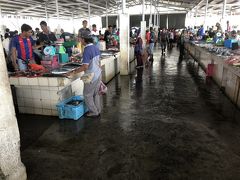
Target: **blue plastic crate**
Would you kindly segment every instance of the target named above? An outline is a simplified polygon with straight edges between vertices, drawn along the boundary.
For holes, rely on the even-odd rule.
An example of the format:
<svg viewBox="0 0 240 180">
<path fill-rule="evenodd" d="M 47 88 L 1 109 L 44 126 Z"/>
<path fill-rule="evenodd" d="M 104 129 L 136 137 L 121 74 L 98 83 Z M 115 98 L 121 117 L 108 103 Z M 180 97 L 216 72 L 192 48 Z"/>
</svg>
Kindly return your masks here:
<svg viewBox="0 0 240 180">
<path fill-rule="evenodd" d="M 60 120 L 61 119 L 70 119 L 77 120 L 85 114 L 88 110 L 85 104 L 83 96 L 74 96 L 61 102 L 56 105 L 58 112 Z M 82 100 L 82 102 L 80 104 L 76 105 L 70 105 L 66 103 L 69 103 L 70 101 L 74 101 L 76 100 Z"/>
<path fill-rule="evenodd" d="M 232 43 L 234 43 L 238 41 L 231 39 L 227 39 L 229 40 L 225 40 L 224 43 L 224 47 L 231 49 L 232 49 Z"/>
</svg>

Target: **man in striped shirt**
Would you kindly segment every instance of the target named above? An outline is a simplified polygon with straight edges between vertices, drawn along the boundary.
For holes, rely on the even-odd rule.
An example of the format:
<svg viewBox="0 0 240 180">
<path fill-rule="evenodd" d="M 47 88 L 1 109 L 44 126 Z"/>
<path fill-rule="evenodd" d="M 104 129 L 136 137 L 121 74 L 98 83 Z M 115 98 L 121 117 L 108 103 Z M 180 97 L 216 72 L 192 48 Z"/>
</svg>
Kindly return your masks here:
<svg viewBox="0 0 240 180">
<path fill-rule="evenodd" d="M 23 71 L 27 70 L 29 61 L 34 61 L 33 54 L 33 48 L 36 48 L 35 43 L 31 37 L 32 33 L 32 27 L 26 24 L 23 24 L 21 27 L 21 34 L 13 37 L 12 42 L 11 55 L 14 69 L 16 70 L 14 71 Z"/>
</svg>

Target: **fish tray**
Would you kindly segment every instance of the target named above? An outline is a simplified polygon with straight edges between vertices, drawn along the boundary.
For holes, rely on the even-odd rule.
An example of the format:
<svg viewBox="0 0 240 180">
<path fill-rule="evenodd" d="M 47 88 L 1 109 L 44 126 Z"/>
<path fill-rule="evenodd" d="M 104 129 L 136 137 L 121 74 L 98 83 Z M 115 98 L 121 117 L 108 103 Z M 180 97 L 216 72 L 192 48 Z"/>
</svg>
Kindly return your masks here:
<svg viewBox="0 0 240 180">
<path fill-rule="evenodd" d="M 85 114 L 88 110 L 86 105 L 85 104 L 83 96 L 74 96 L 72 97 L 67 99 L 61 102 L 56 105 L 58 112 L 59 118 L 62 119 L 70 119 L 77 120 Z M 80 103 L 71 103 L 69 102 L 73 102 L 76 101 Z"/>
</svg>

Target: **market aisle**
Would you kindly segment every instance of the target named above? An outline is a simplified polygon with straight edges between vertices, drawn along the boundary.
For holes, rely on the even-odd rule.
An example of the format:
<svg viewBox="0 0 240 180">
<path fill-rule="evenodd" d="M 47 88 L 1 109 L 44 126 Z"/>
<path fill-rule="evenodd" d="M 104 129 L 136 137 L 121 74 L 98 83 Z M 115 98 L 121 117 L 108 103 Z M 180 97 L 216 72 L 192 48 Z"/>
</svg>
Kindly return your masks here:
<svg viewBox="0 0 240 180">
<path fill-rule="evenodd" d="M 103 97 L 103 103 L 104 109 L 101 119 L 90 119 L 84 118 L 78 121 L 60 121 L 55 118 L 47 119 L 45 117 L 19 116 L 19 122 L 23 145 L 22 160 L 26 166 L 29 179 L 40 180 L 57 179 L 76 180 L 81 179 L 85 180 L 92 179 L 104 180 L 109 179 L 124 179 L 138 180 L 159 179 L 163 180 L 174 179 L 234 179 L 240 179 L 240 111 L 228 100 L 211 80 L 205 81 L 204 73 L 192 60 L 184 61 L 178 65 L 178 51 L 174 48 L 165 59 L 160 58 L 160 51 L 156 53 L 153 68 L 138 70 L 135 75 L 116 78 L 108 84 L 108 95 Z M 30 128 L 39 130 L 27 133 Z M 38 123 L 45 119 L 43 124 Z M 35 117 L 31 120 L 26 120 L 32 117 Z"/>
</svg>

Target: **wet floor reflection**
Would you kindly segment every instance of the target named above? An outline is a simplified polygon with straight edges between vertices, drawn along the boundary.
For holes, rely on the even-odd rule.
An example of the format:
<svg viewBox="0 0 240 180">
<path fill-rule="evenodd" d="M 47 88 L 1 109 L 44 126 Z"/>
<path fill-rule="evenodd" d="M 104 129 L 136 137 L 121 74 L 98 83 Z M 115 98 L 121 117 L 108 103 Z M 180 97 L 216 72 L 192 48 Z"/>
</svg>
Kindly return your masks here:
<svg viewBox="0 0 240 180">
<path fill-rule="evenodd" d="M 40 137 L 23 151 L 23 161 L 27 167 L 29 179 L 48 179 L 53 176 L 57 179 L 157 179 L 238 179 L 240 175 L 240 127 L 239 122 L 240 112 L 221 91 L 211 79 L 206 79 L 205 74 L 197 64 L 189 57 L 178 63 L 179 52 L 174 47 L 165 57 L 161 56 L 161 50 L 156 48 L 154 55 L 154 66 L 136 70 L 131 76 L 118 76 L 108 84 L 108 94 L 102 97 L 103 111 L 100 119 L 91 119 L 83 118 L 78 121 L 55 121 L 45 128 Z"/>
</svg>

